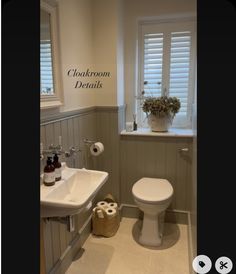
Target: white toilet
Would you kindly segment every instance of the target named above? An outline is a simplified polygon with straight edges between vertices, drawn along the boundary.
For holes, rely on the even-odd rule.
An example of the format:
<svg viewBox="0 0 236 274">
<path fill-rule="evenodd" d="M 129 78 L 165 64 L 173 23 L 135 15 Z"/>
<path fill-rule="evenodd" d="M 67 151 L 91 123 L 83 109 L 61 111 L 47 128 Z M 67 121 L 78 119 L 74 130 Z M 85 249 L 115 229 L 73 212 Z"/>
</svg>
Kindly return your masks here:
<svg viewBox="0 0 236 274">
<path fill-rule="evenodd" d="M 165 211 L 170 204 L 172 199 L 173 193 L 173 188 L 169 181 L 165 179 L 153 178 L 142 178 L 133 185 L 132 192 L 134 199 L 140 210 L 144 212 L 142 227 L 139 237 L 140 244 L 148 246 L 160 246 L 162 242 L 162 238 L 164 223 L 164 217 Z"/>
</svg>

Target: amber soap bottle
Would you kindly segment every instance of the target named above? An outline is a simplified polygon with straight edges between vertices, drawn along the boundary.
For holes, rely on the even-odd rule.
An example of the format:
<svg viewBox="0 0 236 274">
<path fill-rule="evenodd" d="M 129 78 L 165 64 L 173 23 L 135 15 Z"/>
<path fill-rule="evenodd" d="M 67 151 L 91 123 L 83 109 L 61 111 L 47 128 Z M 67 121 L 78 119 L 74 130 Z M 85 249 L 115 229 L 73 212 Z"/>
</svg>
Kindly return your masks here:
<svg viewBox="0 0 236 274">
<path fill-rule="evenodd" d="M 53 158 L 53 164 L 55 168 L 55 180 L 57 181 L 61 180 L 61 163 L 59 162 L 59 158 L 57 154 L 55 154 Z"/>
<path fill-rule="evenodd" d="M 55 168 L 52 162 L 51 156 L 47 158 L 47 163 L 44 169 L 44 178 L 43 183 L 47 186 L 51 186 L 55 184 Z"/>
</svg>

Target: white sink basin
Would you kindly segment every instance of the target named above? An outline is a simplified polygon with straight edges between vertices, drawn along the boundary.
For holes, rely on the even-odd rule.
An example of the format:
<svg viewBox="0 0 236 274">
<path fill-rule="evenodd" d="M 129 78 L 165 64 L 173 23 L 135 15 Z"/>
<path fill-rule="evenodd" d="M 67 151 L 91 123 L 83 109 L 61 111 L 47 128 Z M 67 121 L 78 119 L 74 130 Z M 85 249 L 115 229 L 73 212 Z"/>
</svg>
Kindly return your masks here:
<svg viewBox="0 0 236 274">
<path fill-rule="evenodd" d="M 92 200 L 99 190 L 108 179 L 108 173 L 106 172 L 93 170 L 81 169 L 76 169 L 65 167 L 62 171 L 62 180 L 58 181 L 52 186 L 45 186 L 42 182 L 40 191 L 41 213 L 41 217 L 60 217 L 77 214 L 78 213 L 85 209 L 88 204 Z"/>
</svg>

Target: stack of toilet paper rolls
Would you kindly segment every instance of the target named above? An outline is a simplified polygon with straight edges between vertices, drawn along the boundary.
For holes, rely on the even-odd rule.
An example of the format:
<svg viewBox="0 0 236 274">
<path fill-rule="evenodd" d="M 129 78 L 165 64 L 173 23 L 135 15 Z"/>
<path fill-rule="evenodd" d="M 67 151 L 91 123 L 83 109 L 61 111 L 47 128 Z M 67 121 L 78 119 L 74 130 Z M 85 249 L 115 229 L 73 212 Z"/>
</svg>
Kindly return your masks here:
<svg viewBox="0 0 236 274">
<path fill-rule="evenodd" d="M 93 234 L 108 237 L 110 237 L 114 235 L 118 229 L 120 221 L 118 205 L 115 201 L 113 197 L 109 194 L 103 201 L 98 202 L 96 206 L 93 210 L 93 214 L 92 218 L 93 224 Z"/>
<path fill-rule="evenodd" d="M 96 207 L 93 210 L 94 214 L 96 211 L 99 218 L 104 218 L 105 216 L 106 215 L 108 219 L 113 218 L 117 213 L 118 207 L 117 203 L 113 202 L 107 203 L 109 202 L 103 201 L 99 201 L 101 202 L 98 202 Z"/>
</svg>

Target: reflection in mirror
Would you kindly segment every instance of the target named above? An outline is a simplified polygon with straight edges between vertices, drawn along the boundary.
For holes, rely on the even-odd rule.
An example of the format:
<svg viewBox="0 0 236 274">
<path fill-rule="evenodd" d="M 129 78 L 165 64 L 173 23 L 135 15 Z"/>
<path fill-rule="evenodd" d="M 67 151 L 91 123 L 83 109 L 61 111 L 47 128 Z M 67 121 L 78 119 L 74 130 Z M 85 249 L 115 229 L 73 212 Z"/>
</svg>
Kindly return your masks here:
<svg viewBox="0 0 236 274">
<path fill-rule="evenodd" d="M 53 83 L 52 62 L 52 53 L 51 40 L 50 19 L 50 14 L 45 11 L 46 10 L 41 9 L 40 14 L 40 91 L 41 95 L 52 95 L 54 94 Z"/>
</svg>

